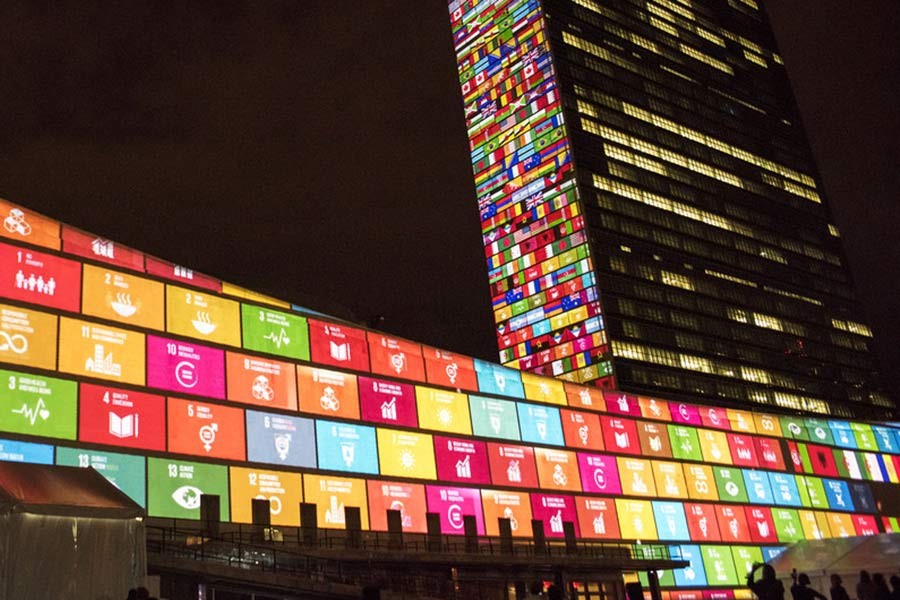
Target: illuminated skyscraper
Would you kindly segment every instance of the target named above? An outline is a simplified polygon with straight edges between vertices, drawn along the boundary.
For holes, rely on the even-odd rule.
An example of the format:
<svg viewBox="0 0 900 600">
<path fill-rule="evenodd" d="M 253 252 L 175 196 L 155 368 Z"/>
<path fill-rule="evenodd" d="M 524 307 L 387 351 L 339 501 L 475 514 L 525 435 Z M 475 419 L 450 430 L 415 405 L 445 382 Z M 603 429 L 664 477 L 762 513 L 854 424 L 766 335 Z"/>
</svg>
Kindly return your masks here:
<svg viewBox="0 0 900 600">
<path fill-rule="evenodd" d="M 449 4 L 502 363 L 533 372 L 641 392 L 701 398 L 727 405 L 752 403 L 838 415 L 882 414 L 894 404 L 874 389 L 875 368 L 869 328 L 862 322 L 835 227 L 766 14 L 757 0 L 454 0 Z"/>
</svg>

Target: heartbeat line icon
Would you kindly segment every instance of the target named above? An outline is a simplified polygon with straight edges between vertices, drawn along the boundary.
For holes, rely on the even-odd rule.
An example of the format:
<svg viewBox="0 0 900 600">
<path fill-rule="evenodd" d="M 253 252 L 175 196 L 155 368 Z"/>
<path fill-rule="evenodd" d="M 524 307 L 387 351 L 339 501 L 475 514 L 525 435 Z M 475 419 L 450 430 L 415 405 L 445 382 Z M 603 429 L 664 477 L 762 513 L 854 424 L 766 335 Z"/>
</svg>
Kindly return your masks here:
<svg viewBox="0 0 900 600">
<path fill-rule="evenodd" d="M 33 409 L 28 403 L 24 403 L 20 409 L 10 411 L 13 413 L 21 415 L 34 426 L 38 418 L 42 420 L 47 420 L 50 416 L 50 412 L 47 408 L 42 398 L 39 398 Z"/>
<path fill-rule="evenodd" d="M 276 347 L 280 349 L 282 345 L 289 345 L 290 341 L 289 337 L 283 328 L 277 333 L 277 334 L 273 332 L 263 336 L 263 339 L 271 341 Z"/>
</svg>

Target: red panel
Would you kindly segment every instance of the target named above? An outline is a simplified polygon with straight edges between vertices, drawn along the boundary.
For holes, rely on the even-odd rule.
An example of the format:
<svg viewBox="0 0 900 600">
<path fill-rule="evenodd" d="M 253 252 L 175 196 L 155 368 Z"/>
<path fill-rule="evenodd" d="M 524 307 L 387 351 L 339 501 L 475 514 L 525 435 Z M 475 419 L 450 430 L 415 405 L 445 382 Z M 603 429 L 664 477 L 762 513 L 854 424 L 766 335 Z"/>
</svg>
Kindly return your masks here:
<svg viewBox="0 0 900 600">
<path fill-rule="evenodd" d="M 808 444 L 807 447 L 812 464 L 813 472 L 818 475 L 837 477 L 840 475 L 834 459 L 834 455 L 830 447 L 812 444 Z"/>
<path fill-rule="evenodd" d="M 0 243 L 0 294 L 5 297 L 73 312 L 80 312 L 81 274 L 81 266 L 79 262 L 58 257 L 53 255 Z"/>
<path fill-rule="evenodd" d="M 721 540 L 715 505 L 710 504 L 692 503 L 685 503 L 684 507 L 691 539 L 694 541 L 706 542 L 713 541 L 717 542 Z"/>
<path fill-rule="evenodd" d="M 374 333 L 369 331 L 367 335 L 372 372 L 384 375 L 417 381 L 425 381 L 425 370 L 421 345 L 413 342 Z"/>
<path fill-rule="evenodd" d="M 703 406 L 704 407 L 699 407 L 700 417 L 703 425 L 712 428 L 717 429 L 730 430 L 731 426 L 725 409 L 723 408 Z"/>
<path fill-rule="evenodd" d="M 604 391 L 603 394 L 606 404 L 607 412 L 612 413 L 637 417 L 641 417 L 641 412 L 638 397 L 615 391 L 609 392 Z"/>
<path fill-rule="evenodd" d="M 750 533 L 753 542 L 770 544 L 778 542 L 773 519 L 771 515 L 771 509 L 768 507 L 749 507 L 745 507 L 748 526 Z"/>
<path fill-rule="evenodd" d="M 468 357 L 429 347 L 422 347 L 424 358 L 428 383 L 471 391 L 478 391 L 477 376 L 475 371 L 473 359 Z"/>
<path fill-rule="evenodd" d="M 796 442 L 792 441 L 787 441 L 787 445 L 789 450 L 789 456 L 791 460 L 791 463 L 795 471 L 799 473 L 805 473 L 806 469 L 803 464 L 799 448 Z"/>
<path fill-rule="evenodd" d="M 104 386 L 81 383 L 79 394 L 79 437 L 81 441 L 125 447 L 164 451 L 166 447 L 166 424 L 165 397 Z"/>
<path fill-rule="evenodd" d="M 608 451 L 626 454 L 638 455 L 642 454 L 638 435 L 635 422 L 629 419 L 616 418 L 604 415 L 600 417 L 604 436 L 605 446 Z"/>
<path fill-rule="evenodd" d="M 753 436 L 742 434 L 734 434 L 728 433 L 727 437 L 733 464 L 737 466 L 759 467 L 759 463 L 756 451 L 756 446 L 754 442 Z"/>
<path fill-rule="evenodd" d="M 168 427 L 169 451 L 173 452 L 213 458 L 232 459 L 242 461 L 246 459 L 245 449 L 244 411 L 240 409 L 179 399 L 169 398 L 168 405 Z"/>
<path fill-rule="evenodd" d="M 122 246 L 115 242 L 63 225 L 62 230 L 62 248 L 64 252 L 119 266 L 140 272 L 144 272 L 144 256 L 141 252 Z"/>
<path fill-rule="evenodd" d="M 875 517 L 871 515 L 861 515 L 857 514 L 852 516 L 853 523 L 856 531 L 856 534 L 860 536 L 867 536 L 879 534 L 878 526 Z"/>
<path fill-rule="evenodd" d="M 533 448 L 525 446 L 511 445 L 495 443 L 488 443 L 488 452 L 491 476 L 495 485 L 504 486 L 534 488 L 538 488 L 538 478 Z"/>
<path fill-rule="evenodd" d="M 221 292 L 222 286 L 221 282 L 217 279 L 195 272 L 193 270 L 148 256 L 145 256 L 145 263 L 146 272 L 155 276 L 180 283 L 211 290 L 217 292 Z"/>
<path fill-rule="evenodd" d="M 716 505 L 716 512 L 718 519 L 719 531 L 722 541 L 731 543 L 740 542 L 750 542 L 752 538 L 749 529 L 748 519 L 743 506 L 735 505 Z M 772 527 L 772 541 L 775 542 L 774 533 L 774 527 Z"/>
<path fill-rule="evenodd" d="M 365 331 L 351 327 L 309 319 L 309 332 L 312 362 L 360 371 L 369 371 L 369 354 Z"/>
<path fill-rule="evenodd" d="M 757 457 L 760 467 L 783 471 L 785 470 L 785 462 L 779 441 L 772 438 L 755 437 L 754 440 L 757 452 Z"/>
<path fill-rule="evenodd" d="M 439 480 L 466 483 L 489 484 L 491 480 L 487 452 L 484 442 L 439 436 L 434 436 L 434 443 L 438 477 Z"/>
<path fill-rule="evenodd" d="M 603 450 L 603 437 L 599 415 L 592 413 L 561 409 L 560 413 L 566 445 L 571 448 L 582 449 Z"/>
</svg>

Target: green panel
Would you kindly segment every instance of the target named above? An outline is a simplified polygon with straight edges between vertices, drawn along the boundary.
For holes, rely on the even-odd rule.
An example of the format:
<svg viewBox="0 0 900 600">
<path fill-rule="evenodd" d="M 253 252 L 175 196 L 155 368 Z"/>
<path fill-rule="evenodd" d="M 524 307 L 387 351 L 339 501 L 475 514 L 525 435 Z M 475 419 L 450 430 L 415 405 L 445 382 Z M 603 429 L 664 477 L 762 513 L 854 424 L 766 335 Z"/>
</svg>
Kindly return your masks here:
<svg viewBox="0 0 900 600">
<path fill-rule="evenodd" d="M 731 546 L 735 567 L 737 573 L 748 573 L 752 570 L 754 565 L 763 562 L 762 550 L 758 547 L 748 546 Z"/>
<path fill-rule="evenodd" d="M 200 519 L 200 494 L 220 495 L 220 516 L 223 521 L 229 520 L 228 472 L 225 466 L 155 458 L 149 458 L 147 465 L 148 497 L 148 512 L 149 516 L 195 519 Z"/>
<path fill-rule="evenodd" d="M 76 448 L 58 447 L 56 457 L 56 464 L 65 466 L 92 467 L 133 500 L 142 506 L 146 507 L 145 458 L 141 456 Z"/>
<path fill-rule="evenodd" d="M 821 478 L 813 476 L 806 476 L 798 475 L 798 488 L 803 489 L 808 493 L 809 502 L 812 508 L 823 509 L 830 509 L 823 482 Z"/>
<path fill-rule="evenodd" d="M 800 417 L 782 417 L 780 418 L 783 435 L 788 438 L 809 441 L 809 434 L 805 425 L 804 419 Z"/>
<path fill-rule="evenodd" d="M 736 585 L 740 583 L 737 576 L 730 547 L 726 546 L 701 546 L 701 552 L 707 576 L 708 584 L 713 587 L 732 585 Z"/>
<path fill-rule="evenodd" d="M 809 453 L 807 445 L 802 443 L 797 445 L 803 467 L 803 468 L 806 473 L 812 473 L 813 471 L 812 462 Z"/>
<path fill-rule="evenodd" d="M 75 440 L 77 427 L 77 383 L 70 381 L 4 370 L 0 370 L 0 430 L 27 435 Z"/>
<path fill-rule="evenodd" d="M 797 511 L 793 509 L 772 508 L 772 515 L 779 542 L 786 543 L 791 543 L 805 539 L 801 522 Z"/>
<path fill-rule="evenodd" d="M 725 501 L 747 503 L 748 499 L 746 488 L 741 469 L 732 467 L 712 467 L 715 477 L 720 499 Z"/>
<path fill-rule="evenodd" d="M 670 424 L 668 428 L 672 449 L 673 457 L 677 459 L 700 461 L 704 460 L 703 459 L 696 428 Z"/>
<path fill-rule="evenodd" d="M 878 452 L 879 450 L 875 436 L 871 426 L 863 424 L 859 424 L 859 428 L 854 430 L 855 435 L 858 447 L 862 450 L 873 452 Z M 854 426 L 858 424 L 850 424 Z"/>
<path fill-rule="evenodd" d="M 809 433 L 809 439 L 816 443 L 830 445 L 834 445 L 834 440 L 832 430 L 826 421 L 812 418 L 807 418 L 805 421 L 807 429 Z"/>
<path fill-rule="evenodd" d="M 470 413 L 472 421 L 474 434 L 480 436 L 513 440 L 520 440 L 519 428 L 516 407 L 516 403 L 512 401 L 489 398 L 474 395 L 469 397 Z"/>
<path fill-rule="evenodd" d="M 806 477 L 802 475 L 794 475 L 796 482 L 800 500 L 802 506 L 806 508 L 811 508 L 812 505 L 809 492 L 806 483 Z"/>
<path fill-rule="evenodd" d="M 307 320 L 303 317 L 283 312 L 260 307 L 242 304 L 241 311 L 243 347 L 247 349 L 302 360 L 309 360 L 310 355 L 309 346 L 309 337 Z"/>
</svg>

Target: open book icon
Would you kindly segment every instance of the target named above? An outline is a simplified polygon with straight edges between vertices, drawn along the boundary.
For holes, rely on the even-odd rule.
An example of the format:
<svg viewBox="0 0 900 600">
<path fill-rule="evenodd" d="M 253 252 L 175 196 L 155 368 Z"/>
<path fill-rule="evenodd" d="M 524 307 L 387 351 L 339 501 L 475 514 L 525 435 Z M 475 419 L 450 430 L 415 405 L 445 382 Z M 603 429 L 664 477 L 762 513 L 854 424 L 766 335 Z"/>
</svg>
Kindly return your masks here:
<svg viewBox="0 0 900 600">
<path fill-rule="evenodd" d="M 135 414 L 128 415 L 124 417 L 120 417 L 116 414 L 110 411 L 109 416 L 109 433 L 114 436 L 119 438 L 138 437 L 139 416 Z"/>
<path fill-rule="evenodd" d="M 340 344 L 330 341 L 330 355 L 332 359 L 340 361 L 348 361 L 350 358 L 350 349 L 349 344 L 345 342 Z"/>
</svg>

